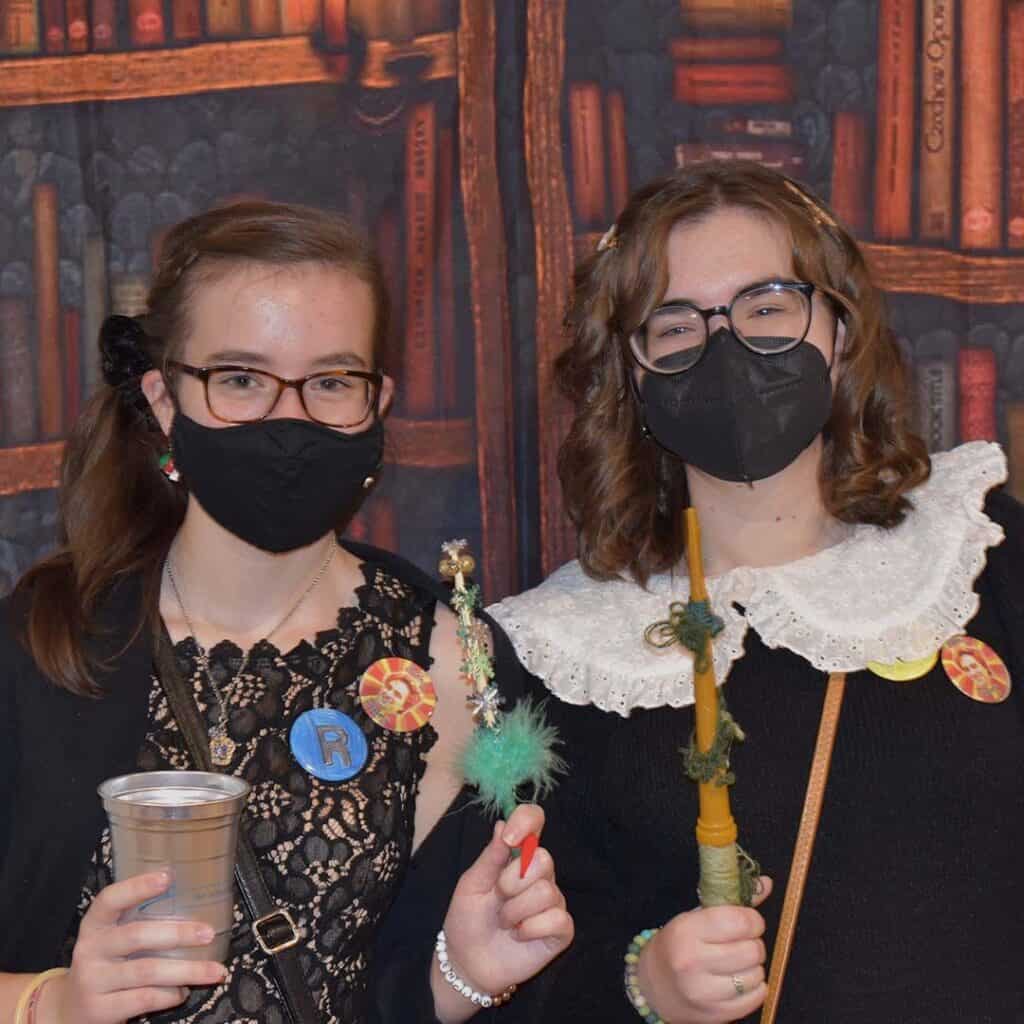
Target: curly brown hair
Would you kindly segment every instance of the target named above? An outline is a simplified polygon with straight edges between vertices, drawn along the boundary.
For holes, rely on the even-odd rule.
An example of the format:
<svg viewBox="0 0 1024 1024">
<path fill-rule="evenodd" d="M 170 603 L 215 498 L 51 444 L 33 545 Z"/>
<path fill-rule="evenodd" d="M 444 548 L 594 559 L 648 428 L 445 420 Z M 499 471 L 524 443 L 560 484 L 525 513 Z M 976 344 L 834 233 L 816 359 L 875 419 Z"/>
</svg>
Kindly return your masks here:
<svg viewBox="0 0 1024 1024">
<path fill-rule="evenodd" d="M 566 327 L 569 345 L 556 362 L 556 381 L 575 407 L 571 427 L 559 453 L 559 472 L 568 512 L 578 530 L 580 562 L 587 573 L 596 578 L 631 577 L 644 586 L 651 574 L 676 566 L 685 552 L 679 512 L 688 502 L 684 464 L 645 437 L 629 381 L 628 340 L 663 299 L 668 283 L 667 237 L 677 223 L 699 220 L 724 207 L 742 207 L 770 217 L 789 231 L 795 272 L 831 299 L 845 323 L 846 339 L 839 361 L 831 416 L 825 428 L 821 483 L 826 509 L 840 521 L 892 527 L 901 522 L 912 505 L 906 494 L 929 477 L 930 465 L 926 448 L 910 427 L 906 376 L 899 350 L 885 323 L 884 304 L 855 241 L 816 197 L 791 180 L 756 163 L 709 161 L 652 182 L 635 193 L 616 222 L 612 239 L 577 265 Z"/>
</svg>

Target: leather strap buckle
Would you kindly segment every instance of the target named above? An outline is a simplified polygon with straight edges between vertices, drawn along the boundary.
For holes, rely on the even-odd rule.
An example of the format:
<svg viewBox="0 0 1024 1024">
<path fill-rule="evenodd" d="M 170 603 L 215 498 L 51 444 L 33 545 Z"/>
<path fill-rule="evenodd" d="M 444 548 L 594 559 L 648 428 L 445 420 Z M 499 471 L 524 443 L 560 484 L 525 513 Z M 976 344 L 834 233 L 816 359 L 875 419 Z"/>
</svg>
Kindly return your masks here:
<svg viewBox="0 0 1024 1024">
<path fill-rule="evenodd" d="M 300 941 L 301 936 L 299 928 L 287 909 L 279 908 L 274 911 L 257 919 L 252 923 L 251 928 L 257 943 L 265 953 L 272 956 L 297 945 Z"/>
</svg>

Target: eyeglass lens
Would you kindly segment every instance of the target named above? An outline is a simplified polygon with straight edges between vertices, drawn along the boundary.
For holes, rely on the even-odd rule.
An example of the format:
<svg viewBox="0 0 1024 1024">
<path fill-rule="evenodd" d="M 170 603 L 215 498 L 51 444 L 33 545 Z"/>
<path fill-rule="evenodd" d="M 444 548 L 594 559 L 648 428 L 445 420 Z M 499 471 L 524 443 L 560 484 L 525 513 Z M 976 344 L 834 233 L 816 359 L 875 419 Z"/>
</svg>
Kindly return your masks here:
<svg viewBox="0 0 1024 1024">
<path fill-rule="evenodd" d="M 787 350 L 804 338 L 810 324 L 811 301 L 800 289 L 771 285 L 742 293 L 733 300 L 730 312 L 732 329 L 740 341 L 759 354 L 768 355 Z M 695 307 L 685 304 L 660 307 L 631 340 L 631 347 L 640 364 L 654 372 L 671 373 L 689 369 L 700 359 L 708 339 L 708 326 L 704 315 Z"/>
<path fill-rule="evenodd" d="M 218 418 L 235 422 L 258 421 L 270 414 L 277 401 L 280 385 L 274 377 L 256 370 L 212 370 L 207 377 L 207 395 L 211 413 Z M 337 373 L 324 373 L 311 378 L 303 384 L 301 394 L 306 411 L 311 418 L 326 425 L 343 427 L 356 425 L 366 418 L 375 399 L 374 385 L 366 379 Z"/>
</svg>

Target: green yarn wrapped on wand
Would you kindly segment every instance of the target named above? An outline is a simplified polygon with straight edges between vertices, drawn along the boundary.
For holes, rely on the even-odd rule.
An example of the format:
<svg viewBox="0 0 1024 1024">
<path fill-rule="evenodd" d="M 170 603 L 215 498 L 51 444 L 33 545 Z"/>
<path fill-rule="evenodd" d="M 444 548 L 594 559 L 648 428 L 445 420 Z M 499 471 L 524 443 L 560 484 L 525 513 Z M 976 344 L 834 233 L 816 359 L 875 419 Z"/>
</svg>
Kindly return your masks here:
<svg viewBox="0 0 1024 1024">
<path fill-rule="evenodd" d="M 466 782 L 477 790 L 476 800 L 489 815 L 508 817 L 520 802 L 537 800 L 546 795 L 555 784 L 555 776 L 565 772 L 565 762 L 554 750 L 558 732 L 544 720 L 543 708 L 525 699 L 510 711 L 502 714 L 499 728 L 477 727 L 461 754 L 459 764 Z"/>
</svg>

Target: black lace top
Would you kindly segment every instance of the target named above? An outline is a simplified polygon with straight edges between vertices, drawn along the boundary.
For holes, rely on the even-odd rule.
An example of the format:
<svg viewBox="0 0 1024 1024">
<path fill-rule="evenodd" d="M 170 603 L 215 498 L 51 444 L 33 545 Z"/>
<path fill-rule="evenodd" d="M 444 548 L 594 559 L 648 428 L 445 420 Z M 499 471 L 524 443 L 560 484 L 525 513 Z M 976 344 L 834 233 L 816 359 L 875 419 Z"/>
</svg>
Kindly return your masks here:
<svg viewBox="0 0 1024 1024">
<path fill-rule="evenodd" d="M 253 651 L 244 676 L 230 687 L 228 733 L 237 745 L 229 770 L 251 785 L 247 808 L 251 842 L 265 867 L 272 896 L 302 922 L 307 934 L 302 966 L 324 1021 L 357 1024 L 367 1018 L 367 978 L 375 928 L 389 907 L 411 854 L 416 790 L 425 769 L 424 756 L 437 738 L 431 724 L 409 733 L 390 732 L 375 724 L 363 711 L 358 698 L 359 679 L 366 668 L 383 657 L 404 657 L 428 668 L 434 602 L 378 567 L 363 565 L 366 584 L 357 589 L 358 605 L 339 610 L 337 626 L 283 654 L 265 641 Z M 269 958 L 255 945 L 244 910 L 236 903 L 227 979 L 220 987 L 194 990 L 181 1006 L 143 1021 L 284 1023 L 287 1019 Z M 301 769 L 289 750 L 288 732 L 297 715 L 313 707 L 334 707 L 355 719 L 366 736 L 369 753 L 364 769 L 345 783 L 324 782 Z M 156 677 L 151 684 L 147 735 L 136 760 L 139 771 L 195 767 Z M 200 715 L 212 726 L 219 720 L 219 708 L 198 660 L 195 642 L 189 637 L 174 647 L 183 677 L 192 680 Z M 82 914 L 99 891 L 113 880 L 109 831 L 104 829 L 86 879 L 68 947 L 73 943 Z M 243 651 L 225 640 L 210 651 L 210 670 L 222 692 L 242 664 Z"/>
</svg>

